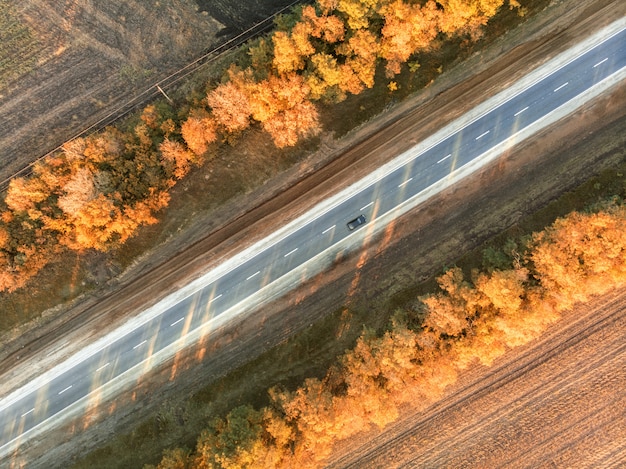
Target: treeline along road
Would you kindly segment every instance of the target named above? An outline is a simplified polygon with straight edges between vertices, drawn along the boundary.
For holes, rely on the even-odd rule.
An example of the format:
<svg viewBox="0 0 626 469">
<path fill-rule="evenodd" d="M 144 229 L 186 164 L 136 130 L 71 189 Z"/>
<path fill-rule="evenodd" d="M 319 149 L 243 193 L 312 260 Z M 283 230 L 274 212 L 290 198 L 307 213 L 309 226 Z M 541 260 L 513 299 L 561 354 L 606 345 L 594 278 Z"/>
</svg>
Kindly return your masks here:
<svg viewBox="0 0 626 469">
<path fill-rule="evenodd" d="M 170 0 L 148 8 L 134 0 L 105 4 L 91 0 L 74 0 L 62 3 L 43 0 L 30 0 L 11 10 L 12 21 L 29 27 L 31 42 L 16 54 L 30 56 L 35 42 L 39 61 L 27 71 L 22 71 L 10 82 L 0 82 L 0 174 L 1 189 L 6 189 L 7 179 L 68 140 L 88 130 L 102 128 L 158 95 L 155 84 L 160 83 L 165 88 L 228 47 L 232 47 L 272 26 L 271 15 L 296 2 L 292 0 L 271 0 L 216 2 Z"/>
<path fill-rule="evenodd" d="M 492 368 L 478 367 L 470 372 L 447 397 L 423 412 L 411 412 L 373 439 L 364 438 L 346 443 L 328 467 L 543 467 L 622 467 L 626 459 L 626 394 L 614 390 L 626 388 L 626 322 L 626 293 L 622 290 L 577 307 L 558 322 L 539 340 L 509 353 Z"/>
</svg>

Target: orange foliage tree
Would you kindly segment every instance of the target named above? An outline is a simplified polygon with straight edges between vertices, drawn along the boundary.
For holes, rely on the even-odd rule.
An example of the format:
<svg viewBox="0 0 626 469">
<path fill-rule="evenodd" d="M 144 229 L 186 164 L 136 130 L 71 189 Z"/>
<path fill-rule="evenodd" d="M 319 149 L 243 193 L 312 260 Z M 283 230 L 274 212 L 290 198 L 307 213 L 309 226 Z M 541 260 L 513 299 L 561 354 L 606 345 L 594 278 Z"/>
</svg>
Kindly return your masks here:
<svg viewBox="0 0 626 469">
<path fill-rule="evenodd" d="M 199 156 L 204 154 L 208 150 L 208 146 L 217 140 L 216 123 L 214 119 L 207 115 L 203 115 L 197 116 L 193 115 L 181 124 L 181 133 L 186 145 L 194 154 Z M 184 157 L 177 142 L 166 138 L 167 143 L 161 145 L 160 150 L 164 158 L 168 161 L 177 161 Z"/>
<path fill-rule="evenodd" d="M 423 5 L 406 3 L 401 0 L 397 0 L 383 7 L 381 11 L 385 19 L 385 23 L 382 29 L 381 55 L 387 61 L 386 68 L 388 76 L 400 73 L 400 66 L 404 63 L 417 51 L 427 49 L 440 31 L 440 24 L 441 13 L 434 1 L 428 1 Z"/>
<path fill-rule="evenodd" d="M 212 115 L 218 125 L 228 132 L 232 133 L 239 132 L 247 128 L 250 124 L 249 94 L 246 88 L 250 78 L 246 73 L 232 69 L 229 72 L 229 80 L 208 93 L 207 97 L 207 101 L 212 111 Z"/>
<path fill-rule="evenodd" d="M 559 317 L 559 313 L 577 302 L 626 284 L 626 206 L 609 202 L 595 213 L 572 213 L 533 236 L 525 256 L 514 256 L 509 269 L 492 269 L 488 272 L 472 271 L 471 280 L 466 280 L 460 268 L 453 268 L 438 278 L 440 291 L 422 297 L 423 310 L 397 311 L 388 330 L 378 337 L 371 331 L 366 331 L 323 379 L 308 379 L 293 392 L 272 387 L 269 407 L 257 411 L 249 407 L 237 408 L 200 436 L 195 454 L 182 462 L 193 467 L 320 467 L 329 454 L 335 441 L 353 436 L 374 426 L 382 428 L 397 418 L 400 405 L 426 406 L 441 397 L 448 386 L 455 382 L 459 371 L 474 363 L 489 366 L 508 349 L 525 344 L 537 337 Z"/>
</svg>

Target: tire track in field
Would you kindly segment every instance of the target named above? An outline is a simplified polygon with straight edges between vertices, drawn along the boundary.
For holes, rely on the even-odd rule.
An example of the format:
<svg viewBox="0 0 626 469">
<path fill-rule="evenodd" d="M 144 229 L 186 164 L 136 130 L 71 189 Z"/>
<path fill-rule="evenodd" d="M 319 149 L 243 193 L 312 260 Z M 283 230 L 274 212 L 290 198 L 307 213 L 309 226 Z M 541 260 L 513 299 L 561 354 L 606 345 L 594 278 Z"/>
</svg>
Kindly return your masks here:
<svg viewBox="0 0 626 469">
<path fill-rule="evenodd" d="M 554 357 L 529 372 L 529 374 L 540 374 L 539 378 L 532 381 L 532 385 L 520 389 L 521 394 L 517 394 L 517 389 L 506 390 L 507 386 L 515 388 L 515 381 L 509 385 L 496 389 L 491 396 L 504 394 L 499 406 L 490 411 L 488 415 L 484 416 L 480 413 L 480 418 L 473 428 L 461 427 L 453 428 L 445 441 L 446 445 L 437 445 L 435 453 L 445 456 L 454 452 L 454 446 L 471 445 L 471 441 L 480 439 L 483 429 L 492 425 L 496 425 L 503 419 L 514 419 L 520 412 L 524 413 L 529 407 L 545 408 L 555 404 L 560 404 L 566 389 L 574 388 L 576 383 L 586 380 L 593 371 L 610 363 L 613 368 L 626 354 L 626 345 L 621 334 L 613 334 L 615 336 L 607 346 L 609 353 L 593 357 L 596 360 L 588 360 L 578 353 L 576 349 L 580 344 L 590 340 L 595 339 L 594 334 L 574 345 L 567 353 L 581 357 L 576 360 L 575 366 L 563 369 L 559 362 L 559 356 Z M 521 422 L 516 418 L 518 428 L 533 428 L 533 422 L 522 418 Z M 554 410 L 551 421 L 551 428 L 560 423 L 558 408 Z M 497 439 L 504 444 L 510 438 L 499 431 Z M 573 377 L 571 368 L 577 369 L 576 373 Z M 609 329 L 614 329 L 614 322 Z M 590 394 L 592 389 L 584 394 Z M 519 379 L 528 379 L 527 376 Z M 461 438 L 455 437 L 459 434 Z M 432 453 L 427 456 L 432 457 Z"/>
<path fill-rule="evenodd" d="M 557 327 L 546 333 L 529 349 L 524 349 L 520 352 L 510 352 L 508 356 L 517 355 L 514 359 L 495 369 L 486 370 L 476 369 L 469 373 L 475 375 L 472 382 L 436 404 L 415 422 L 405 419 L 388 429 L 384 434 L 376 436 L 370 444 L 363 445 L 331 462 L 330 467 L 373 466 L 378 459 L 385 460 L 385 465 L 390 466 L 392 462 L 385 458 L 393 451 L 395 457 L 394 465 L 401 459 L 398 449 L 404 447 L 404 452 L 411 453 L 410 457 L 421 457 L 414 452 L 421 451 L 431 440 L 420 441 L 420 448 L 414 448 L 424 430 L 438 420 L 442 420 L 437 427 L 446 428 L 446 418 L 449 412 L 459 411 L 488 397 L 494 398 L 494 391 L 517 381 L 529 372 L 578 346 L 585 347 L 592 337 L 609 333 L 623 333 L 623 328 L 614 327 L 617 322 L 623 322 L 623 292 L 617 294 L 609 295 L 595 301 L 592 308 L 579 308 L 566 319 L 560 321 L 561 327 Z M 458 446 L 459 441 L 437 441 L 438 448 L 447 443 L 447 447 Z M 505 395 L 501 408 L 512 405 Z M 498 443 L 505 448 L 511 444 L 505 441 Z M 582 310 L 586 312 L 581 316 L 574 316 Z M 498 412 L 491 412 L 493 421 Z M 458 426 L 458 423 L 452 422 L 450 426 Z M 547 399 L 549 390 L 543 393 Z M 526 394 L 533 394 L 532 388 Z M 566 375 L 560 381 L 565 382 Z M 568 355 L 564 354 L 565 359 L 569 359 Z M 592 364 L 586 369 L 593 369 Z M 593 363 L 602 361 L 604 357 Z"/>
<path fill-rule="evenodd" d="M 572 446 L 576 454 L 581 445 L 574 445 L 575 439 L 587 439 L 590 433 L 588 429 L 599 423 L 604 427 L 608 421 L 601 416 L 614 411 L 615 400 L 601 400 L 599 406 L 582 407 L 573 412 L 578 402 L 592 401 L 595 388 L 606 386 L 602 379 L 585 390 L 585 399 L 578 399 L 576 386 L 565 379 L 552 383 L 553 396 L 549 390 L 535 397 L 520 398 L 511 392 L 511 408 L 502 412 L 496 418 L 487 420 L 477 419 L 469 429 L 464 425 L 455 428 L 456 432 L 437 435 L 444 438 L 444 445 L 438 444 L 430 451 L 420 452 L 416 458 L 407 457 L 409 466 L 452 467 L 539 467 L 547 461 L 556 461 Z M 613 358 L 601 367 L 595 367 L 595 362 L 580 373 L 588 381 L 589 373 L 600 368 L 615 368 L 619 362 L 623 362 L 626 346 L 621 351 L 611 354 Z M 480 406 L 483 402 L 479 401 L 475 405 L 476 417 L 480 417 Z M 497 394 L 508 393 L 503 389 L 498 389 Z M 469 412 L 465 409 L 457 418 Z M 595 445 L 607 445 L 605 440 Z M 577 429 L 572 436 L 572 428 Z"/>
<path fill-rule="evenodd" d="M 438 444 L 427 446 L 428 451 L 418 452 L 416 457 L 412 454 L 404 454 L 403 460 L 408 459 L 408 465 L 424 467 L 462 466 L 464 461 L 463 453 L 459 454 L 458 447 L 478 449 L 480 454 L 474 455 L 483 467 L 492 467 L 493 463 L 487 465 L 485 460 L 492 461 L 497 454 L 504 457 L 516 452 L 521 443 L 534 447 L 542 429 L 537 427 L 534 414 L 528 412 L 529 408 L 551 409 L 547 425 L 552 431 L 563 424 L 559 407 L 561 403 L 558 397 L 554 398 L 554 394 L 562 394 L 562 388 L 571 386 L 568 380 L 571 370 L 567 370 L 552 379 L 550 367 L 551 358 L 517 380 L 491 391 L 489 395 L 479 399 L 469 398 L 469 409 L 463 409 L 460 413 L 456 408 L 440 416 L 439 420 L 444 420 L 435 425 L 433 438 Z M 518 381 L 528 380 L 527 374 L 535 374 L 541 367 L 549 370 L 539 370 L 544 376 L 530 381 L 532 385 L 521 389 L 521 394 L 517 394 Z M 586 380 L 588 372 L 596 368 L 599 362 L 606 361 L 607 356 L 602 356 L 597 360 L 580 367 L 581 378 Z M 611 362 L 615 362 L 615 356 L 623 360 L 626 344 L 621 349 L 613 352 Z M 489 414 L 483 417 L 481 406 L 489 406 Z M 470 422 L 458 420 L 470 412 Z M 499 406 L 494 406 L 489 402 L 495 398 L 499 402 Z M 617 338 L 611 342 L 618 345 L 624 342 Z M 426 430 L 433 428 L 433 421 L 426 425 Z M 557 408 L 545 401 L 555 401 Z M 511 448 L 512 440 L 516 444 Z M 516 456 L 525 457 L 524 453 Z M 443 435 L 444 441 L 439 442 Z M 579 368 L 578 362 L 574 368 Z M 514 426 L 508 423 L 515 422 Z"/>
<path fill-rule="evenodd" d="M 568 467 L 587 468 L 607 467 L 598 463 L 598 456 L 606 452 L 606 448 L 611 448 L 615 446 L 624 427 L 624 420 L 615 419 L 616 404 L 623 408 L 626 403 L 623 397 L 620 401 L 603 401 L 599 408 L 590 408 L 590 412 L 581 417 L 568 420 L 569 427 L 555 434 L 551 434 L 538 445 L 534 445 L 531 451 L 522 452 L 514 458 L 509 458 L 500 466 L 505 467 L 527 466 L 532 467 Z M 571 429 L 576 427 L 576 434 L 572 435 Z M 577 413 L 570 414 L 575 417 Z M 603 451 L 598 451 L 600 447 Z"/>
</svg>

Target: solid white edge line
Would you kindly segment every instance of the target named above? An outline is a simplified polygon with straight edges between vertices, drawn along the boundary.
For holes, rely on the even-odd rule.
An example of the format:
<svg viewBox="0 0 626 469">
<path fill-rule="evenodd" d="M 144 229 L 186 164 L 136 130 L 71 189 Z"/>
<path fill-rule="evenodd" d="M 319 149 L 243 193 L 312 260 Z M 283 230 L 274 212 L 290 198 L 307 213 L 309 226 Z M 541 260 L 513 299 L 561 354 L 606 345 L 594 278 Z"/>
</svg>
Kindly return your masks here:
<svg viewBox="0 0 626 469">
<path fill-rule="evenodd" d="M 31 413 L 36 409 L 34 408 L 31 409 L 23 414 L 21 415 L 21 419 L 22 418 Z"/>
<path fill-rule="evenodd" d="M 93 390 L 88 394 L 78 401 L 71 405 L 79 403 L 104 386 L 104 384 L 97 388 Z M 119 378 L 130 372 L 143 364 L 141 362 L 130 369 L 117 376 L 115 379 Z M 18 437 L 6 443 L 0 447 L 0 449 L 5 448 L 20 438 Z M 33 431 L 33 430 L 41 425 L 41 423 L 28 430 L 27 434 Z M 560 106 L 560 107 L 564 106 L 568 103 L 578 98 L 578 95 L 572 99 Z M 512 139 L 520 132 L 516 132 L 516 133 L 510 136 L 507 140 Z M 208 325 L 206 324 L 200 326 L 194 330 L 199 330 Z M 175 343 L 182 341 L 184 341 L 185 337 L 180 337 Z M 545 117 L 551 113 L 555 111 L 554 110 L 544 116 Z M 619 70 L 626 70 L 626 67 L 624 67 Z M 498 145 L 502 145 L 506 142 L 502 142 Z M 411 199 L 407 199 L 403 204 L 407 202 Z M 171 344 L 167 347 L 170 347 L 175 344 Z M 625 75 L 623 79 L 626 79 L 626 75 Z M 414 197 L 420 194 L 416 194 Z M 597 86 L 597 84 L 593 86 Z"/>
<path fill-rule="evenodd" d="M 402 183 L 398 185 L 398 188 L 402 187 L 410 182 L 413 178 L 412 177 L 408 179 Z"/>
<path fill-rule="evenodd" d="M 590 51 L 608 41 L 613 37 L 623 32 L 626 28 L 622 28 L 606 37 L 599 42 L 579 51 L 576 55 L 568 60 L 546 75 L 539 74 L 534 80 L 528 83 L 525 87 L 510 95 L 505 100 L 494 106 L 486 108 L 485 110 L 464 125 L 457 129 L 455 133 L 463 130 L 486 115 L 502 106 L 527 90 L 536 84 L 553 75 Z M 225 271 L 221 273 L 221 276 L 216 278 L 199 288 L 195 289 L 190 293 L 179 299 L 179 302 L 191 296 L 247 262 L 253 259 L 261 253 L 276 245 L 294 233 L 285 233 L 265 247 L 264 251 L 253 252 L 255 245 L 251 246 L 242 252 L 251 251 L 251 256 L 247 258 L 243 257 L 241 262 L 232 266 Z M 384 173 L 378 177 L 369 184 L 361 189 L 363 191 L 376 184 L 397 169 L 404 166 L 407 162 L 405 161 L 392 166 Z M 446 135 L 422 150 L 413 157 L 411 161 L 415 160 L 440 143 L 450 137 L 450 135 Z M 345 201 L 339 198 L 336 203 L 332 205 L 312 219 L 309 219 L 310 222 L 315 221 Z M 138 324 L 134 330 L 153 318 L 148 318 Z M 495 99 L 498 95 L 503 94 L 507 90 L 503 90 L 487 100 Z M 566 54 L 566 51 L 550 59 L 555 60 L 562 54 Z M 538 72 L 535 69 L 530 75 Z M 454 121 L 447 125 L 453 124 Z"/>
<path fill-rule="evenodd" d="M 486 110 L 468 123 L 456 131 L 458 132 L 504 104 L 522 93 L 535 84 L 551 76 L 577 59 L 606 42 L 615 36 L 623 32 L 625 28 L 622 28 L 603 38 L 598 42 L 583 48 L 573 57 L 568 60 L 546 75 L 540 75 L 522 89 L 509 96 L 509 98 L 495 106 Z M 0 399 L 0 411 L 5 409 L 21 398 L 17 392 L 23 388 L 18 388 L 6 398 Z M 118 336 L 111 341 L 107 342 L 102 345 L 98 345 L 96 349 L 90 352 L 86 357 L 83 357 L 78 361 L 81 362 L 94 355 L 120 338 Z M 420 156 L 439 143 L 449 137 L 449 134 L 420 152 L 413 160 Z M 370 184 L 364 187 L 362 191 L 375 184 L 389 173 L 393 172 L 397 167 L 393 167 L 386 173 L 382 175 Z M 246 259 L 240 264 L 234 266 L 222 275 L 224 275 L 228 273 L 259 254 L 259 252 L 253 253 L 250 258 Z M 66 370 L 63 370 L 58 373 L 48 378 L 40 387 L 50 382 L 57 377 L 62 375 Z M 141 320 L 131 332 L 153 319 L 155 317 L 148 317 L 147 319 Z M 182 301 L 208 285 L 205 285 L 189 294 L 178 300 Z M 271 247 L 290 235 L 290 233 L 266 247 Z M 316 219 L 333 209 L 334 205 L 327 210 L 316 217 Z M 562 54 L 558 54 L 550 60 L 555 60 Z M 340 204 L 344 200 L 340 200 L 336 205 Z M 7 442 L 2 448 L 11 443 Z M 599 33 L 597 33 L 591 37 L 596 37 Z M 498 96 L 496 95 L 490 98 L 490 100 Z M 405 162 L 398 167 L 404 166 Z M 254 248 L 253 244 L 249 249 Z M 536 73 L 536 70 L 530 73 Z M 16 394 L 15 398 L 12 394 Z M 66 362 L 71 362 L 71 359 Z"/>
<path fill-rule="evenodd" d="M 490 133 L 490 130 L 487 130 L 487 131 L 476 137 L 475 140 L 478 140 L 483 137 Z"/>
<path fill-rule="evenodd" d="M 253 278 L 259 274 L 260 274 L 260 270 L 246 278 L 246 281 L 249 280 Z"/>
<path fill-rule="evenodd" d="M 74 386 L 72 385 L 69 386 L 58 393 L 58 395 L 60 395 L 66 391 L 72 388 Z"/>
<path fill-rule="evenodd" d="M 336 225 L 332 225 L 332 226 L 326 229 L 322 232 L 322 234 L 326 234 L 329 231 L 336 227 Z"/>
<path fill-rule="evenodd" d="M 529 106 L 526 106 L 526 107 L 518 111 L 514 114 L 514 117 L 516 117 L 522 113 L 529 109 Z"/>
<path fill-rule="evenodd" d="M 185 318 L 183 317 L 181 318 L 180 318 L 174 322 L 170 324 L 170 327 L 172 327 L 177 324 L 184 320 Z"/>
<path fill-rule="evenodd" d="M 367 208 L 373 205 L 374 203 L 373 201 L 369 203 L 363 207 L 360 208 L 359 211 L 362 211 Z"/>
<path fill-rule="evenodd" d="M 555 89 L 554 88 L 554 92 L 556 92 L 563 88 L 569 84 L 569 82 L 565 82 L 565 83 L 561 85 Z"/>
<path fill-rule="evenodd" d="M 602 64 L 608 60 L 608 56 L 607 58 L 605 58 L 599 62 L 594 65 L 593 64 L 593 68 L 595 68 Z"/>
<path fill-rule="evenodd" d="M 147 342 L 147 340 L 143 340 L 142 342 L 134 346 L 133 349 L 134 350 L 141 346 Z"/>
<path fill-rule="evenodd" d="M 444 161 L 452 156 L 452 154 L 449 154 L 437 161 L 437 165 L 438 164 Z"/>
<path fill-rule="evenodd" d="M 293 250 L 289 252 L 284 255 L 285 258 L 294 253 L 299 249 L 297 248 L 293 249 Z"/>
</svg>

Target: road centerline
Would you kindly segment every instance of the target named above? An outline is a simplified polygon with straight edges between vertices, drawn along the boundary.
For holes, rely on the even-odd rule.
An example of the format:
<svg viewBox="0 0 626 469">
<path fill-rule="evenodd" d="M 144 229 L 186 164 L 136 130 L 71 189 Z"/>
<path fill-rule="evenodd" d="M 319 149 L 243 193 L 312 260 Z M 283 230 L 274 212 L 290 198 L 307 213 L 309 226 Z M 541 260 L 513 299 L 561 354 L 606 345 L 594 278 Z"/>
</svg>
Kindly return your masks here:
<svg viewBox="0 0 626 469">
<path fill-rule="evenodd" d="M 107 362 L 107 363 L 103 365 L 96 369 L 96 373 L 97 372 L 105 368 L 110 365 L 110 362 Z"/>
<path fill-rule="evenodd" d="M 594 65 L 593 64 L 593 68 L 595 68 L 604 63 L 608 60 L 608 57 L 605 58 L 599 62 Z"/>
<path fill-rule="evenodd" d="M 260 274 L 260 270 L 251 275 L 246 278 L 246 280 L 249 280 L 253 278 L 259 274 Z"/>
<path fill-rule="evenodd" d="M 298 249 L 299 248 L 294 248 L 294 249 L 284 255 L 285 258 L 296 252 Z"/>
<path fill-rule="evenodd" d="M 514 114 L 514 117 L 516 117 L 523 113 L 524 112 L 529 109 L 529 106 L 527 106 L 522 109 L 518 111 Z"/>
<path fill-rule="evenodd" d="M 147 340 L 143 340 L 142 342 L 138 344 L 133 347 L 133 350 L 136 349 L 141 346 L 147 342 Z"/>
<path fill-rule="evenodd" d="M 215 301 L 223 296 L 224 295 L 220 294 L 210 300 L 209 303 L 211 303 Z"/>
<path fill-rule="evenodd" d="M 565 82 L 565 83 L 561 85 L 555 89 L 554 88 L 554 92 L 556 92 L 560 90 L 569 84 L 569 82 Z"/>
<path fill-rule="evenodd" d="M 398 185 L 398 188 L 402 187 L 407 184 L 411 181 L 412 181 L 413 177 L 409 178 L 405 181 Z"/>
<path fill-rule="evenodd" d="M 184 320 L 184 317 L 182 317 L 180 318 L 174 322 L 170 324 L 170 327 L 172 327 Z"/>
</svg>

